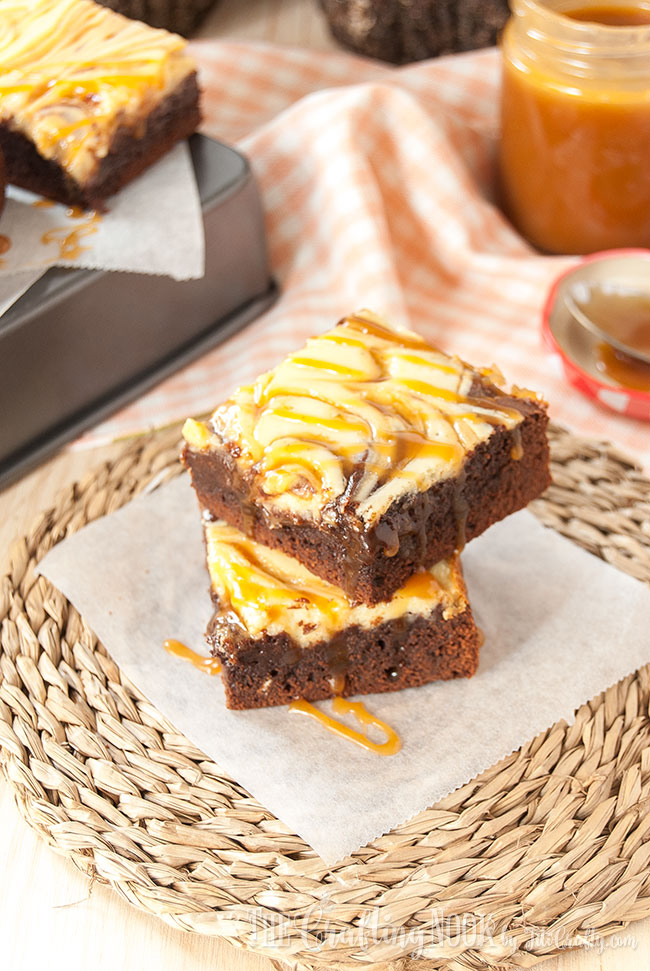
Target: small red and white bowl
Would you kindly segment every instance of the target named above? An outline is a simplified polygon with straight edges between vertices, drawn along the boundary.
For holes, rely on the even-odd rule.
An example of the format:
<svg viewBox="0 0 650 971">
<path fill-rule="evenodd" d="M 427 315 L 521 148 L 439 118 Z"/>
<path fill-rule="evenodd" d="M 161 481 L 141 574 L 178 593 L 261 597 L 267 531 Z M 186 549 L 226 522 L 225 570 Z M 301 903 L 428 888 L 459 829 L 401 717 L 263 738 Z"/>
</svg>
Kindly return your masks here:
<svg viewBox="0 0 650 971">
<path fill-rule="evenodd" d="M 632 418 L 650 421 L 650 393 L 623 387 L 598 370 L 596 350 L 599 340 L 575 320 L 565 302 L 565 294 L 579 284 L 593 287 L 600 282 L 619 285 L 624 288 L 650 291 L 650 249 L 628 249 L 596 253 L 585 258 L 581 263 L 562 274 L 552 286 L 543 309 L 542 330 L 545 343 L 559 359 L 568 382 L 581 392 L 609 409 Z"/>
</svg>

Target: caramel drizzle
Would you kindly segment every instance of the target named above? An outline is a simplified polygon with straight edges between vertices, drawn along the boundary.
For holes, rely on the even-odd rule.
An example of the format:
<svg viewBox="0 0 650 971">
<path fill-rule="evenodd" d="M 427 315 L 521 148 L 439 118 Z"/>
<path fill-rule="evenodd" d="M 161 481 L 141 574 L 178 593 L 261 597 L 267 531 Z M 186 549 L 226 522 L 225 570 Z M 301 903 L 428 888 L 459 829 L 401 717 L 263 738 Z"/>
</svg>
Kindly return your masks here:
<svg viewBox="0 0 650 971">
<path fill-rule="evenodd" d="M 0 254 L 4 254 L 10 249 L 12 244 L 10 237 L 4 234 L 0 234 Z"/>
<path fill-rule="evenodd" d="M 253 389 L 254 424 L 266 413 L 280 420 L 285 431 L 263 447 L 261 458 L 253 462 L 253 473 L 261 479 L 262 490 L 272 495 L 287 492 L 306 495 L 326 492 L 329 461 L 337 462 L 347 482 L 359 470 L 375 477 L 374 490 L 392 478 L 417 479 L 412 463 L 421 458 L 436 459 L 457 466 L 467 449 L 460 438 L 459 423 L 466 422 L 501 425 L 521 422 L 522 410 L 479 395 L 464 395 L 417 377 L 391 377 L 384 356 L 392 348 L 399 349 L 397 359 L 443 373 L 462 375 L 465 365 L 433 361 L 420 355 L 436 350 L 417 335 L 391 330 L 373 318 L 355 315 L 343 319 L 335 330 L 316 339 L 303 351 L 285 361 L 291 366 L 313 370 L 313 379 L 304 387 L 276 380 L 274 371 Z M 355 366 L 319 358 L 317 347 L 319 341 L 358 347 L 369 354 L 378 371 L 370 377 Z M 431 440 L 420 429 L 426 417 L 440 418 L 451 430 L 454 442 Z M 393 429 L 382 437 L 382 418 L 388 415 L 401 421 L 405 427 Z M 308 401 L 336 408 L 336 414 L 309 413 Z M 523 455 L 520 438 L 514 437 L 513 458 Z M 445 403 L 469 406 L 461 411 L 445 410 Z M 367 338 L 384 341 L 388 348 L 373 346 Z"/>
<path fill-rule="evenodd" d="M 313 574 L 282 552 L 265 548 L 224 523 L 215 522 L 204 524 L 208 566 L 212 587 L 220 605 L 220 613 L 234 618 L 248 631 L 268 630 L 271 625 L 278 623 L 286 630 L 294 623 L 308 639 L 315 628 L 329 636 L 329 669 L 331 675 L 345 674 L 348 664 L 345 639 L 338 636 L 346 627 L 357 622 L 369 624 L 379 620 L 387 605 L 375 605 L 363 619 L 357 619 L 356 609 L 341 589 Z M 419 608 L 413 601 L 421 601 L 421 612 L 428 612 L 437 604 L 456 604 L 459 592 L 451 565 L 451 586 L 441 564 L 434 568 L 415 572 L 391 598 L 392 616 L 400 617 Z M 391 545 L 391 537 L 386 537 L 386 545 Z"/>
<path fill-rule="evenodd" d="M 369 712 L 361 702 L 352 702 L 340 697 L 335 697 L 332 701 L 332 711 L 338 715 L 352 714 L 363 728 L 375 727 L 385 734 L 387 740 L 382 743 L 373 742 L 365 733 L 356 730 L 318 709 L 309 702 L 303 699 L 296 700 L 289 705 L 289 713 L 297 712 L 306 715 L 318 722 L 327 730 L 346 739 L 363 748 L 382 756 L 391 756 L 397 754 L 402 747 L 400 737 L 388 724 Z"/>
<path fill-rule="evenodd" d="M 440 595 L 441 585 L 429 570 L 423 570 L 415 573 L 409 578 L 401 588 L 399 593 L 406 598 L 419 598 L 427 600 Z"/>
<path fill-rule="evenodd" d="M 364 727 L 374 727 L 383 732 L 387 740 L 382 743 L 374 742 L 364 734 L 327 715 L 302 698 L 289 704 L 289 712 L 298 712 L 306 715 L 321 723 L 327 730 L 381 756 L 392 756 L 401 750 L 401 741 L 396 732 L 386 723 L 369 712 L 361 702 L 351 702 L 336 696 L 332 701 L 332 709 L 335 714 L 353 714 L 360 725 Z M 200 655 L 181 642 L 173 639 L 163 641 L 163 648 L 173 656 L 179 657 L 191 663 L 197 669 L 210 676 L 217 675 L 221 670 L 221 662 L 216 658 L 208 658 Z M 331 677 L 333 690 L 342 690 L 346 677 L 340 673 Z"/>
<path fill-rule="evenodd" d="M 376 337 L 403 348 L 408 348 L 418 350 L 439 350 L 432 345 L 429 345 L 417 335 L 396 331 L 374 319 L 356 314 L 352 314 L 340 321 L 339 326 L 355 330 L 369 336 Z"/>
<path fill-rule="evenodd" d="M 513 438 L 513 445 L 511 449 L 511 457 L 514 461 L 518 461 L 523 458 L 524 452 L 521 429 L 518 425 L 512 430 Z"/>
<path fill-rule="evenodd" d="M 42 235 L 42 243 L 46 245 L 55 244 L 59 247 L 58 259 L 77 259 L 91 247 L 81 245 L 81 240 L 97 232 L 101 217 L 99 213 L 93 212 L 88 214 L 88 221 L 72 229 L 65 227 L 57 227 L 49 230 Z M 65 211 L 69 218 L 80 219 L 87 215 L 82 209 L 75 207 Z"/>
<path fill-rule="evenodd" d="M 184 659 L 190 663 L 196 668 L 206 674 L 212 676 L 217 675 L 221 670 L 221 663 L 218 658 L 208 657 L 204 657 L 191 649 L 181 642 L 173 639 L 168 639 L 163 642 L 164 649 L 171 655 Z"/>
<path fill-rule="evenodd" d="M 332 690 L 335 695 L 340 695 L 344 691 L 346 682 L 346 674 L 343 672 L 333 673 L 330 671 L 329 681 Z"/>
<path fill-rule="evenodd" d="M 218 566 L 225 567 L 228 575 L 229 599 L 235 609 L 243 605 L 250 605 L 265 609 L 270 624 L 278 619 L 287 605 L 312 605 L 324 616 L 332 621 L 340 611 L 349 607 L 348 601 L 342 593 L 325 581 L 313 576 L 313 583 L 305 582 L 304 577 L 296 578 L 286 575 L 280 578 L 271 572 L 256 553 L 252 542 L 242 535 L 241 539 L 230 538 L 225 542 Z M 233 552 L 237 554 L 238 560 L 231 556 Z"/>
<path fill-rule="evenodd" d="M 41 91 L 44 86 L 82 86 L 108 82 L 128 84 L 143 79 L 156 79 L 165 58 L 185 48 L 185 42 L 178 35 L 155 29 L 85 0 L 13 0 L 2 13 L 2 32 L 0 38 L 0 90 L 3 94 L 24 91 Z"/>
</svg>

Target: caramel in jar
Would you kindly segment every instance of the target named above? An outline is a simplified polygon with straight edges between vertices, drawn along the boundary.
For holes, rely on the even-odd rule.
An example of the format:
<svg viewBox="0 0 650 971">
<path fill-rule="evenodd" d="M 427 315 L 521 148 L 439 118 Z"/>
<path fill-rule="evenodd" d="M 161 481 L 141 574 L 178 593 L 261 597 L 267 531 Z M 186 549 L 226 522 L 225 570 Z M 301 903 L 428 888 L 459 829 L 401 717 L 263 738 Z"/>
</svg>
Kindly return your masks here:
<svg viewBox="0 0 650 971">
<path fill-rule="evenodd" d="M 501 191 L 505 210 L 519 231 L 539 249 L 553 253 L 577 254 L 616 248 L 650 246 L 650 3 L 561 0 L 512 0 L 513 15 L 505 29 L 502 41 L 503 67 L 500 158 Z"/>
</svg>

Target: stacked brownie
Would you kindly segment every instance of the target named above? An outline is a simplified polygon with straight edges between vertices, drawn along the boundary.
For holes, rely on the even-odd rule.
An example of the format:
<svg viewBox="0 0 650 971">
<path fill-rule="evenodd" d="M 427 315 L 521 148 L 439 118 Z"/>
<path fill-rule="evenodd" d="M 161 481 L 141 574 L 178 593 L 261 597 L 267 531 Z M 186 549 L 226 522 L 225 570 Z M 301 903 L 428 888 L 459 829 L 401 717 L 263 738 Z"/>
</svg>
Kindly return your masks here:
<svg viewBox="0 0 650 971">
<path fill-rule="evenodd" d="M 212 596 L 217 610 L 206 634 L 214 655 L 222 660 L 228 707 L 245 708 L 402 688 L 475 673 L 480 636 L 467 601 L 458 555 L 465 543 L 540 494 L 549 483 L 546 406 L 529 393 L 505 393 L 495 372 L 480 371 L 433 348 L 413 332 L 393 329 L 369 311 L 349 316 L 249 385 L 239 388 L 206 422 L 186 421 L 184 457 L 202 509 Z"/>
</svg>

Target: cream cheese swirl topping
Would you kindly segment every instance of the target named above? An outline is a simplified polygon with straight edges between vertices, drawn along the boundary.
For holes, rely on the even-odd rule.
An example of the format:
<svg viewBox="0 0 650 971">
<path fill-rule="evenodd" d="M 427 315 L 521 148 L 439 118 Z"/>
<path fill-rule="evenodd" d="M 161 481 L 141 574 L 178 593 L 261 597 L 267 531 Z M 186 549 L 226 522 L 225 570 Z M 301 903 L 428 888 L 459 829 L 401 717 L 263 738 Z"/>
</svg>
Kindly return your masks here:
<svg viewBox="0 0 650 971">
<path fill-rule="evenodd" d="M 115 129 L 121 124 L 134 124 L 148 115 L 182 79 L 195 69 L 194 61 L 184 53 L 186 42 L 180 36 L 136 22 L 90 0 L 0 0 L 0 117 L 32 139 L 41 155 L 59 161 L 78 181 L 87 178 L 100 159 L 107 154 Z"/>
<path fill-rule="evenodd" d="M 255 542 L 222 521 L 204 523 L 208 567 L 213 591 L 218 597 L 221 615 L 240 625 L 253 638 L 286 632 L 298 645 L 306 646 L 332 637 L 349 626 L 370 627 L 408 615 L 427 616 L 441 606 L 444 619 L 448 619 L 466 609 L 465 587 L 457 558 L 442 561 L 429 570 L 415 573 L 389 601 L 372 606 L 362 605 L 352 606 L 339 588 L 316 576 L 288 555 Z"/>
<path fill-rule="evenodd" d="M 186 421 L 184 438 L 194 449 L 228 448 L 253 493 L 265 507 L 282 515 L 334 522 L 341 504 L 354 509 L 364 522 L 372 523 L 399 497 L 411 491 L 428 489 L 433 482 L 457 474 L 467 453 L 490 436 L 496 424 L 513 430 L 522 420 L 522 413 L 477 371 L 433 348 L 414 332 L 393 329 L 367 310 L 345 318 L 333 330 L 309 340 L 305 348 L 293 354 L 250 386 L 241 387 L 205 422 Z"/>
</svg>

